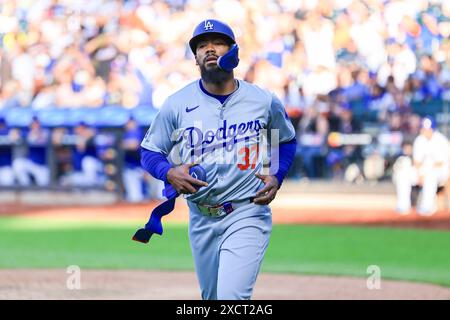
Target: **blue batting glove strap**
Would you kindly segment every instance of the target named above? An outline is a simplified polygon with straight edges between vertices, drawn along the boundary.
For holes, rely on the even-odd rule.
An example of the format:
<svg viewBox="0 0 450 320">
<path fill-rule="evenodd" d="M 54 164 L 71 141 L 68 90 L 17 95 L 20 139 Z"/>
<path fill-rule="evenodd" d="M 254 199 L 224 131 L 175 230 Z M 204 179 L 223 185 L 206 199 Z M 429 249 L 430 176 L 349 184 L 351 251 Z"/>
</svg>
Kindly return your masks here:
<svg viewBox="0 0 450 320">
<path fill-rule="evenodd" d="M 165 182 L 165 189 L 163 189 L 162 194 L 162 195 L 168 199 L 170 199 L 178 197 L 179 195 L 173 186 L 167 182 Z"/>
<path fill-rule="evenodd" d="M 155 208 L 152 212 L 150 218 L 148 222 L 145 226 L 144 229 L 148 230 L 152 233 L 158 234 L 162 236 L 163 230 L 161 219 L 163 216 L 168 214 L 173 211 L 176 198 L 180 195 L 176 191 L 173 186 L 168 183 L 165 183 L 165 188 L 162 192 L 163 196 L 169 199 Z"/>
<path fill-rule="evenodd" d="M 238 54 L 239 48 L 237 44 L 233 44 L 230 50 L 224 55 L 218 58 L 217 63 L 219 67 L 220 68 L 225 71 L 230 72 L 235 68 L 237 67 L 239 63 L 239 59 Z"/>
<path fill-rule="evenodd" d="M 150 231 L 150 232 L 162 235 L 163 231 L 162 223 L 161 220 L 162 216 L 166 215 L 173 211 L 175 203 L 176 197 L 173 197 L 156 207 L 152 212 L 150 219 L 146 225 L 145 224 L 145 229 Z"/>
<path fill-rule="evenodd" d="M 163 216 L 168 214 L 173 211 L 175 204 L 176 199 L 179 195 L 173 186 L 167 182 L 165 182 L 165 188 L 162 193 L 168 200 L 164 202 L 155 208 L 152 212 L 150 218 L 148 222 L 144 228 L 152 233 L 162 235 L 163 229 L 161 219 Z M 191 167 L 189 171 L 190 175 L 195 178 L 206 182 L 206 172 L 204 168 L 199 165 L 194 165 L 196 166 Z"/>
</svg>

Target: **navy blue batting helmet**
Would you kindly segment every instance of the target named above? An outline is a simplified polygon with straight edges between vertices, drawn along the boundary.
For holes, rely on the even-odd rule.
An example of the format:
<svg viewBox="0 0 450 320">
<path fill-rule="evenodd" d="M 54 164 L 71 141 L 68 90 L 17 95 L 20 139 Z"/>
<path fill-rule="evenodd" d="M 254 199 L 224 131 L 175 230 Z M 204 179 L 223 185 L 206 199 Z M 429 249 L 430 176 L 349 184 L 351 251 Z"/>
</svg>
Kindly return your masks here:
<svg viewBox="0 0 450 320">
<path fill-rule="evenodd" d="M 194 30 L 193 35 L 189 42 L 190 47 L 195 56 L 196 52 L 196 48 L 199 41 L 205 34 L 218 34 L 223 36 L 233 44 L 236 43 L 234 34 L 231 28 L 225 23 L 217 20 L 212 19 L 208 19 L 201 22 Z"/>
</svg>

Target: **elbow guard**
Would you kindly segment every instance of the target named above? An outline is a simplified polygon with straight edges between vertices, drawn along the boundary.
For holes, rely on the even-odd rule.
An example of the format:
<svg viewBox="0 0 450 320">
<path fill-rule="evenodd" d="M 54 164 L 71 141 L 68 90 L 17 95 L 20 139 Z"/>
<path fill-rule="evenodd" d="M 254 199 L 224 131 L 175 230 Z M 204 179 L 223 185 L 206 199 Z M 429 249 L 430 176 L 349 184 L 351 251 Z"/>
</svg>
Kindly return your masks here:
<svg viewBox="0 0 450 320">
<path fill-rule="evenodd" d="M 239 59 L 238 54 L 239 48 L 237 44 L 233 44 L 230 50 L 224 55 L 218 58 L 217 63 L 220 69 L 221 69 L 227 72 L 231 72 L 233 69 L 237 67 L 239 63 Z"/>
</svg>

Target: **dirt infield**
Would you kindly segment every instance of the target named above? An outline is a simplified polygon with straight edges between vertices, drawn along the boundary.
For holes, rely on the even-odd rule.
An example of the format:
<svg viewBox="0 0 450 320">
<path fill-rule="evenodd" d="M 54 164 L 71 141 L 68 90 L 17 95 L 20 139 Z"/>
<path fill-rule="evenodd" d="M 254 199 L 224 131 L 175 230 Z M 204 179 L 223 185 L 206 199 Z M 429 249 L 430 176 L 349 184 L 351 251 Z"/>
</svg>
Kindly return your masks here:
<svg viewBox="0 0 450 320">
<path fill-rule="evenodd" d="M 100 299 L 104 300 L 113 299 L 123 300 L 127 299 L 166 300 L 201 299 L 195 274 L 191 272 L 118 271 L 82 270 L 80 280 L 80 290 L 69 290 L 67 284 L 69 275 L 64 270 L 56 269 L 54 270 L 0 270 L 0 299 Z M 380 289 L 368 290 L 366 283 L 366 279 L 362 278 L 261 274 L 254 289 L 253 300 L 281 300 L 337 299 L 450 299 L 450 289 L 432 285 L 385 280 L 381 280 Z"/>
</svg>

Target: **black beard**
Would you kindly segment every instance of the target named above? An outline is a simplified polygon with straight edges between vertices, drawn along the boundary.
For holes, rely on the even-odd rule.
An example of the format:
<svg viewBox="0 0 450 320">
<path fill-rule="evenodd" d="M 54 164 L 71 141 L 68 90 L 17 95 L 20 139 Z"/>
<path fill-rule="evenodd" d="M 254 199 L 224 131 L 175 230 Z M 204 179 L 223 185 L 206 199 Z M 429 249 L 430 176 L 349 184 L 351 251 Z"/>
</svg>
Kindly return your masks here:
<svg viewBox="0 0 450 320">
<path fill-rule="evenodd" d="M 232 78 L 232 74 L 231 72 L 227 72 L 221 69 L 217 66 L 213 68 L 207 69 L 204 65 L 200 65 L 201 77 L 204 82 L 209 83 L 220 86 L 222 84 L 226 81 Z"/>
</svg>

